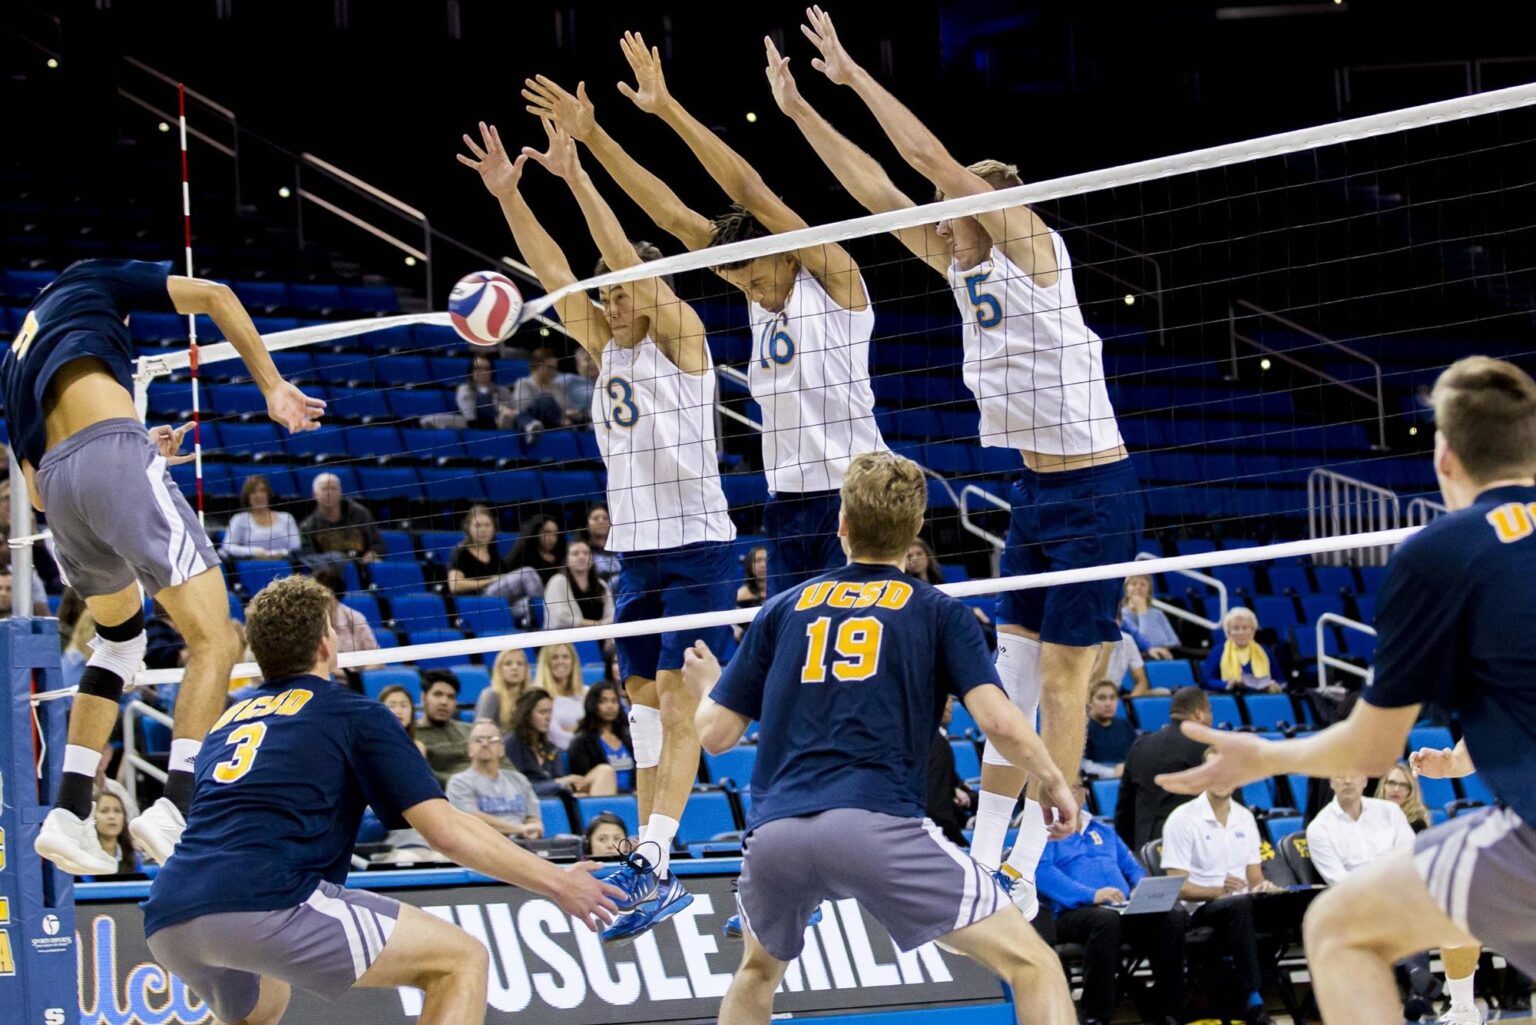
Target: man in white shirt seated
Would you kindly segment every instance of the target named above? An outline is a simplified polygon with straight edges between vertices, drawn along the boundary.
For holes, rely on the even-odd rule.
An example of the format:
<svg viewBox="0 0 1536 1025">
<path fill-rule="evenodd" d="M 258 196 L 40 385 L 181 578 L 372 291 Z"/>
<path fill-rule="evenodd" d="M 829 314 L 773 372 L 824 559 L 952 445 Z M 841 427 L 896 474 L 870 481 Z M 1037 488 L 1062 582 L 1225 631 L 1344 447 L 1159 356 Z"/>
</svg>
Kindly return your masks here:
<svg viewBox="0 0 1536 1025">
<path fill-rule="evenodd" d="M 1209 926 L 1216 930 L 1233 962 L 1235 978 L 1245 996 L 1244 1019 L 1247 1025 L 1271 1025 L 1260 992 L 1261 976 L 1250 893 L 1275 892 L 1279 889 L 1262 877 L 1259 827 L 1251 811 L 1232 801 L 1232 790 L 1211 789 L 1173 811 L 1163 827 L 1161 865 L 1166 874 L 1188 877 L 1180 894 L 1183 900 L 1200 903 L 1189 920 L 1192 927 Z"/>
<path fill-rule="evenodd" d="M 1308 849 L 1314 867 L 1329 885 L 1337 884 L 1354 871 L 1395 850 L 1413 848 L 1415 836 L 1404 812 L 1394 802 L 1362 796 L 1368 781 L 1364 776 L 1332 777 L 1330 784 L 1335 798 L 1317 814 L 1306 830 Z M 1398 963 L 1407 973 L 1412 995 L 1403 1007 L 1406 1019 L 1412 1021 L 1431 1013 L 1430 1002 L 1440 997 L 1442 986 L 1430 970 L 1428 953 L 1420 953 Z"/>
</svg>

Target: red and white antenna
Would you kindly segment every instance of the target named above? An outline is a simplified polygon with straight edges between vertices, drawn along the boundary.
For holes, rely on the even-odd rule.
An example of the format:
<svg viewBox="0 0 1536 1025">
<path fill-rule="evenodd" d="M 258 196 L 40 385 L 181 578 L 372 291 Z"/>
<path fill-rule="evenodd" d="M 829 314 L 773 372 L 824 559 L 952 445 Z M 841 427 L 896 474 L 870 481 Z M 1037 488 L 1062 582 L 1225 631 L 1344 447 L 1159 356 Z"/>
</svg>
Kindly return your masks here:
<svg viewBox="0 0 1536 1025">
<path fill-rule="evenodd" d="M 200 436 L 200 386 L 196 315 L 189 313 L 189 367 L 191 379 L 194 467 L 195 475 L 196 505 L 200 524 L 205 524 L 203 466 Z M 188 165 L 188 135 L 184 84 L 177 82 L 181 167 L 181 181 L 186 276 L 195 277 L 193 260 Z"/>
</svg>

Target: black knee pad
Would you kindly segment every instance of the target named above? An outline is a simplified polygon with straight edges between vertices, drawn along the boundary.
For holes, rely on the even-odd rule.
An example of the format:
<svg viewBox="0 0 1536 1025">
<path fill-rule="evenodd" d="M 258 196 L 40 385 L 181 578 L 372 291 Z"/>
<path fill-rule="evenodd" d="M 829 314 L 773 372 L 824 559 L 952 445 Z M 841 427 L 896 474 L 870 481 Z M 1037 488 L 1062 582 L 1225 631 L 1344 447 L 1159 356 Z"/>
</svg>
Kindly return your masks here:
<svg viewBox="0 0 1536 1025">
<path fill-rule="evenodd" d="M 129 619 L 118 625 L 109 626 L 98 623 L 96 627 L 97 635 L 108 641 L 119 642 L 131 641 L 145 630 L 145 618 L 141 607 Z"/>
<path fill-rule="evenodd" d="M 82 673 L 78 688 L 80 694 L 93 696 L 116 703 L 120 700 L 125 684 L 123 678 L 116 673 L 100 666 L 87 665 Z"/>
</svg>

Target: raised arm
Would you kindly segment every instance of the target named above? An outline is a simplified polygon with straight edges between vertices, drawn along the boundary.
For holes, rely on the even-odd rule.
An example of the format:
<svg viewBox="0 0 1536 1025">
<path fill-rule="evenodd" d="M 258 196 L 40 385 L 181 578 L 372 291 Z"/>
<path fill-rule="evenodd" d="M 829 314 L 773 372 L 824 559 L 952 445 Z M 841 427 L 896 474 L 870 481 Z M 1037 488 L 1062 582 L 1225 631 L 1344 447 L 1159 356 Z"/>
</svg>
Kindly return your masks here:
<svg viewBox="0 0 1536 1025">
<path fill-rule="evenodd" d="M 917 204 L 894 184 L 880 163 L 838 131 L 804 99 L 789 69 L 790 58 L 779 53 L 771 38 L 765 38 L 767 75 L 774 98 L 781 111 L 795 123 L 820 158 L 846 190 L 872 214 L 910 208 Z M 895 230 L 894 235 L 913 253 L 940 274 L 946 274 L 949 262 L 949 247 L 938 234 L 934 224 Z"/>
<path fill-rule="evenodd" d="M 657 49 L 646 47 L 641 35 L 627 32 L 620 45 L 637 79 L 637 88 L 621 82 L 620 91 L 648 113 L 655 114 L 673 128 L 724 191 L 772 233 L 782 233 L 806 227 L 806 222 L 769 188 L 760 175 L 747 161 L 671 96 L 666 85 Z M 857 264 L 842 246 L 828 242 L 796 251 L 796 256 L 838 304 L 849 310 L 863 310 L 868 304 Z"/>
<path fill-rule="evenodd" d="M 472 155 L 459 154 L 456 159 L 477 172 L 486 188 L 498 201 L 521 254 L 535 272 L 546 291 L 552 292 L 577 280 L 564 253 L 540 223 L 521 195 L 519 185 L 527 158 L 521 154 L 514 160 L 509 157 L 494 126 L 480 122 L 480 145 L 467 134 L 462 139 Z M 598 362 L 611 332 L 603 315 L 584 295 L 576 294 L 560 300 L 556 305 L 557 315 L 572 335 Z"/>
<path fill-rule="evenodd" d="M 842 45 L 830 18 L 818 6 L 807 10 L 808 24 L 801 29 L 822 55 L 811 63 L 832 81 L 853 88 L 870 109 L 898 151 L 913 168 L 930 180 L 948 199 L 993 191 L 991 186 L 952 157 L 939 139 L 907 108 L 850 57 Z M 1059 269 L 1048 228 L 1032 210 L 1023 205 L 979 214 L 979 222 L 1007 257 L 1042 287 L 1051 287 L 1059 279 Z"/>
<path fill-rule="evenodd" d="M 534 160 L 568 184 L 580 207 L 595 243 L 610 271 L 637 266 L 642 262 L 613 212 L 581 165 L 575 144 L 570 136 L 545 119 L 543 123 L 549 142 L 549 149 L 543 153 L 525 146 L 522 157 Z M 650 315 L 653 338 L 665 354 L 685 373 L 700 374 L 707 372 L 711 366 L 702 322 L 693 308 L 679 299 L 660 277 L 649 277 L 629 282 L 623 286 L 631 291 L 636 315 Z"/>
<path fill-rule="evenodd" d="M 714 235 L 711 220 L 687 206 L 667 184 L 637 161 L 596 122 L 593 104 L 587 96 L 583 82 L 578 83 L 576 94 L 572 95 L 546 76 L 540 75 L 526 81 L 522 94 L 528 102 L 527 111 L 552 122 L 588 148 L 607 172 L 659 228 L 676 238 L 690 251 L 708 248 Z"/>
</svg>

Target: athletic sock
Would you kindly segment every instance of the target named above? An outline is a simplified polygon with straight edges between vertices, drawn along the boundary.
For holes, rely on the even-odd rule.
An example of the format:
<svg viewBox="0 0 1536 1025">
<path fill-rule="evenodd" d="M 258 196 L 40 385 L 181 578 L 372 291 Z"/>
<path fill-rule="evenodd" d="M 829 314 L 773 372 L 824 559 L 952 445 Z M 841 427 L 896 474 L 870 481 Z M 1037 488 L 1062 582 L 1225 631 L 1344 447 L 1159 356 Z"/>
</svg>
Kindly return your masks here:
<svg viewBox="0 0 1536 1025">
<path fill-rule="evenodd" d="M 95 775 L 101 759 L 100 752 L 78 745 L 71 744 L 66 747 L 63 773 L 60 780 L 55 806 L 66 810 L 84 821 L 91 813 Z"/>
<path fill-rule="evenodd" d="M 1041 804 L 1031 799 L 1026 799 L 1019 831 L 1007 863 L 1023 879 L 1034 882 L 1038 865 L 1049 837 L 1047 826 L 1042 816 Z"/>
<path fill-rule="evenodd" d="M 1461 979 L 1447 978 L 1447 985 L 1451 1001 L 1452 1009 L 1457 1010 L 1467 1009 L 1475 1007 L 1474 986 L 1475 975 L 1470 975 Z"/>
<path fill-rule="evenodd" d="M 997 869 L 1002 860 L 1002 852 L 1010 820 L 1017 802 L 1017 798 L 989 792 L 982 790 L 979 796 L 974 832 L 970 851 L 971 857 L 989 871 Z"/>
<path fill-rule="evenodd" d="M 671 847 L 679 828 L 679 820 L 653 812 L 649 818 L 641 834 L 641 843 L 654 842 L 660 849 L 654 866 L 659 878 L 666 879 L 669 873 Z"/>
<path fill-rule="evenodd" d="M 202 745 L 202 741 L 183 738 L 173 740 L 168 764 L 169 770 L 163 795 L 174 804 L 185 818 L 188 813 L 193 790 L 195 762 Z"/>
</svg>

